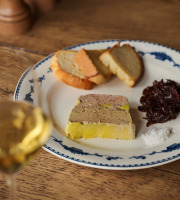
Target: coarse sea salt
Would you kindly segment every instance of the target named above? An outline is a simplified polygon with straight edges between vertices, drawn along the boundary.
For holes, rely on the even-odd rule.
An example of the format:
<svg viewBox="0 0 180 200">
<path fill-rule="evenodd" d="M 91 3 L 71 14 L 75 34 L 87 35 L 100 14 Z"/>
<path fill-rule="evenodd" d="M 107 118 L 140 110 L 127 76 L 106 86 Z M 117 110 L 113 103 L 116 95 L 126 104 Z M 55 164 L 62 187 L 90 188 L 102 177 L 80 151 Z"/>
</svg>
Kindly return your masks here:
<svg viewBox="0 0 180 200">
<path fill-rule="evenodd" d="M 167 140 L 170 136 L 172 131 L 171 132 L 171 128 L 159 128 L 155 127 L 151 129 L 147 132 L 143 134 L 142 133 L 142 138 L 143 138 L 147 146 L 148 145 L 157 145 Z"/>
</svg>

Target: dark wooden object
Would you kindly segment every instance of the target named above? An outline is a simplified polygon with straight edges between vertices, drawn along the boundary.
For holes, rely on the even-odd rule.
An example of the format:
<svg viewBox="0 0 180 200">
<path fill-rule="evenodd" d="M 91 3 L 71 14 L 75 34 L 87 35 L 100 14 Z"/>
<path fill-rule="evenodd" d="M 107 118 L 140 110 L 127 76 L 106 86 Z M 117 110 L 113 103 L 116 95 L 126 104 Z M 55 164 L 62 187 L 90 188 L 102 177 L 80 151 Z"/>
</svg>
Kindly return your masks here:
<svg viewBox="0 0 180 200">
<path fill-rule="evenodd" d="M 12 35 L 25 33 L 30 27 L 32 22 L 32 18 L 31 14 L 30 9 L 22 0 L 0 0 L 0 33 L 2 33 L 8 35 Z"/>
</svg>

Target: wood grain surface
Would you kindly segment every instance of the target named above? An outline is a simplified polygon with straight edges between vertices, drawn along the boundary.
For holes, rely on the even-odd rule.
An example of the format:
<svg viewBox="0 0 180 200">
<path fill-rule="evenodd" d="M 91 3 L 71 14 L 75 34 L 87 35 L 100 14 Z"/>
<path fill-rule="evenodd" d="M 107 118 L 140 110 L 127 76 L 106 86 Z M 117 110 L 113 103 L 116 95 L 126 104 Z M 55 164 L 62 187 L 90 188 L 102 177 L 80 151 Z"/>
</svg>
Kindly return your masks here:
<svg viewBox="0 0 180 200">
<path fill-rule="evenodd" d="M 0 46 L 6 46 L 15 49 L 20 49 L 33 59 L 35 63 L 40 60 L 45 56 L 59 49 L 85 42 L 109 39 L 119 39 L 142 40 L 165 45 L 180 51 L 180 0 L 151 0 L 147 1 L 141 0 L 110 0 L 88 0 L 84 1 L 80 0 L 60 0 L 53 10 L 43 13 L 36 13 L 34 16 L 34 23 L 30 31 L 24 35 L 16 36 L 0 35 Z M 59 158 L 41 149 L 37 156 L 19 172 L 17 180 L 17 199 L 24 200 L 30 200 L 34 199 L 41 200 L 113 200 L 119 199 L 126 200 L 162 200 L 178 200 L 180 192 L 180 160 L 164 165 L 147 169 L 120 171 L 96 169 L 82 166 L 74 164 Z M 0 67 L 0 98 L 13 93 L 18 80 L 26 68 L 17 69 L 12 72 L 8 69 L 4 69 Z M 8 189 L 5 183 L 5 176 L 0 172 L 0 199 L 8 199 Z M 8 78 L 14 78 L 13 86 L 8 83 Z"/>
</svg>

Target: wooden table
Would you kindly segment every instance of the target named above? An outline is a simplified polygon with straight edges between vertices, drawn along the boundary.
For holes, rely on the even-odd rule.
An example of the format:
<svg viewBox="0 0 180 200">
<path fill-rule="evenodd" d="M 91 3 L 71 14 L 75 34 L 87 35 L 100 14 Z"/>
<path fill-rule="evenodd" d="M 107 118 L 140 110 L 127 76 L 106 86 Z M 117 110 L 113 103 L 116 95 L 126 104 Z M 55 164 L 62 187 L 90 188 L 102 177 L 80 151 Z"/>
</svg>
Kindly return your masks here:
<svg viewBox="0 0 180 200">
<path fill-rule="evenodd" d="M 151 0 L 147 1 L 141 0 L 136 1 L 130 0 L 88 0 L 84 1 L 78 0 L 60 0 L 55 9 L 45 13 L 37 14 L 33 25 L 30 31 L 24 35 L 18 36 L 0 35 L 0 45 L 20 49 L 24 51 L 37 62 L 45 56 L 59 49 L 85 42 L 109 39 L 127 39 L 148 41 L 165 45 L 180 51 L 180 0 Z M 161 166 L 138 170 L 116 171 L 91 168 L 74 164 L 59 158 L 49 153 L 42 149 L 35 159 L 24 167 L 19 173 L 17 183 L 17 195 L 18 199 L 27 200 L 35 199 L 48 200 L 78 200 L 82 199 L 88 200 L 103 199 L 101 200 L 120 199 L 125 200 L 146 199 L 159 200 L 180 199 L 180 160 Z M 0 199 L 7 199 L 8 193 L 8 189 L 5 185 L 4 175 L 0 174 Z M 7 80 L 7 88 L 0 87 L 0 96 L 12 94 L 17 81 L 13 85 L 9 85 Z M 14 70 L 11 78 L 18 80 L 20 76 L 26 68 L 19 70 Z M 1 84 L 5 77 L 0 77 Z M 7 70 L 7 78 L 9 73 Z"/>
</svg>

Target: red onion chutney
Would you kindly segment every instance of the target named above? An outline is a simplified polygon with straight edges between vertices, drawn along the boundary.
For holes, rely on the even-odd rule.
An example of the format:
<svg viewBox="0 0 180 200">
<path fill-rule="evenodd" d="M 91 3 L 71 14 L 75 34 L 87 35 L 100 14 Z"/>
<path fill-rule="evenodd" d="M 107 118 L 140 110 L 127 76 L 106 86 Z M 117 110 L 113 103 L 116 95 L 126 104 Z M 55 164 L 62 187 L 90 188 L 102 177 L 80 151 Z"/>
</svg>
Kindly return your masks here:
<svg viewBox="0 0 180 200">
<path fill-rule="evenodd" d="M 165 82 L 164 83 L 163 79 L 160 81 L 154 81 L 152 86 L 149 86 L 144 89 L 142 97 L 140 98 L 140 102 L 142 105 L 138 107 L 138 110 L 142 112 L 146 112 L 146 117 L 143 118 L 147 120 L 147 122 L 146 127 L 156 123 L 163 123 L 168 121 L 172 119 L 175 119 L 180 111 L 180 84 L 174 81 L 169 79 Z"/>
</svg>

